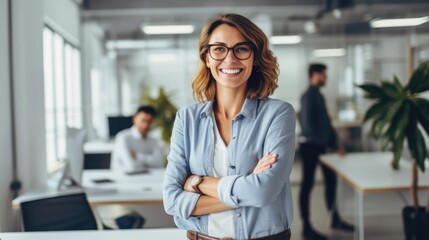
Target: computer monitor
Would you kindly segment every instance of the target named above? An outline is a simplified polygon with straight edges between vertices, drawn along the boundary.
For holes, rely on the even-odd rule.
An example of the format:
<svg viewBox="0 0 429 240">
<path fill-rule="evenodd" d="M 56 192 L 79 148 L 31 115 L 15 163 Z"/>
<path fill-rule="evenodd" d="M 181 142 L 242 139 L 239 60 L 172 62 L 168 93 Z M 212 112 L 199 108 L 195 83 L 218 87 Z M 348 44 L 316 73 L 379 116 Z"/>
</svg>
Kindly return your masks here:
<svg viewBox="0 0 429 240">
<path fill-rule="evenodd" d="M 117 133 L 125 129 L 130 128 L 133 124 L 132 120 L 132 116 L 108 116 L 108 122 L 109 134 L 109 138 L 114 138 Z"/>
<path fill-rule="evenodd" d="M 83 148 L 86 135 L 84 129 L 67 128 L 67 156 L 61 169 L 60 170 L 60 178 L 57 182 L 57 190 L 61 191 L 61 190 L 77 188 L 82 189 L 88 194 L 98 194 L 113 193 L 118 191 L 115 187 L 105 187 L 101 188 L 97 187 L 82 187 L 82 175 L 84 163 L 84 152 Z"/>
<path fill-rule="evenodd" d="M 61 177 L 58 183 L 58 189 L 73 187 L 80 187 L 82 173 L 83 169 L 84 161 L 84 154 L 83 147 L 86 134 L 83 129 L 71 128 L 67 128 L 67 157 L 63 166 L 61 170 Z"/>
</svg>

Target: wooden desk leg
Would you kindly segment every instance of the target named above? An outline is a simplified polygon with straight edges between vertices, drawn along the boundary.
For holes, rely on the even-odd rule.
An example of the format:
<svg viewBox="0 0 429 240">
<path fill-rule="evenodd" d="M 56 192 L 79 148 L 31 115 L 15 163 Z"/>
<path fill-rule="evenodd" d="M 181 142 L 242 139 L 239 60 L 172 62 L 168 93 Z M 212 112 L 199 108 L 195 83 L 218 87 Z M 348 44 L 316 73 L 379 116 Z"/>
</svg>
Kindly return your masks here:
<svg viewBox="0 0 429 240">
<path fill-rule="evenodd" d="M 360 190 L 355 189 L 355 218 L 354 216 L 355 222 L 355 226 L 357 226 L 357 229 L 355 230 L 354 237 L 355 240 L 364 240 L 364 197 L 364 193 L 359 191 Z"/>
</svg>

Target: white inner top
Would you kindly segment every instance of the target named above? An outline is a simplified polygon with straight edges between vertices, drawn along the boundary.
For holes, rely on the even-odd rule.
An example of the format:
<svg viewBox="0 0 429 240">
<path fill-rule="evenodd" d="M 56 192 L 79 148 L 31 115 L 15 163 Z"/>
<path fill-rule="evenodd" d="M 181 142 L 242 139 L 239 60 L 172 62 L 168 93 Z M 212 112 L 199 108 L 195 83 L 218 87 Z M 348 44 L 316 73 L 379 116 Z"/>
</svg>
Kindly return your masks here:
<svg viewBox="0 0 429 240">
<path fill-rule="evenodd" d="M 234 225 L 233 217 L 235 211 L 231 210 L 229 211 L 225 211 L 223 212 L 210 214 L 208 220 L 208 235 L 220 238 L 224 237 L 228 237 L 235 238 Z M 228 151 L 226 146 L 218 130 L 214 116 L 213 116 L 215 136 L 215 146 L 213 166 L 213 173 L 214 177 L 220 178 L 224 177 L 228 175 L 229 162 L 228 161 Z"/>
</svg>

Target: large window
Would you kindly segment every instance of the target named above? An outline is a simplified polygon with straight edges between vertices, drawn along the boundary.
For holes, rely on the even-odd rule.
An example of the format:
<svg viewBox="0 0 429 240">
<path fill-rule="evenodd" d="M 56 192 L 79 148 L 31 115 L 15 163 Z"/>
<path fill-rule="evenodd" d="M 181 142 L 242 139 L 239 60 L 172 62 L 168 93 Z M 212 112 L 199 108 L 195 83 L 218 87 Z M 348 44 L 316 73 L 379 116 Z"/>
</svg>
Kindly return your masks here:
<svg viewBox="0 0 429 240">
<path fill-rule="evenodd" d="M 70 44 L 60 35 L 53 31 L 49 28 L 45 26 L 43 35 L 44 43 L 43 49 L 44 51 L 44 82 L 45 104 L 46 150 L 48 172 L 55 168 L 57 162 L 67 157 L 66 142 L 66 127 L 82 128 L 81 84 L 80 71 L 80 53 L 78 49 Z"/>
</svg>

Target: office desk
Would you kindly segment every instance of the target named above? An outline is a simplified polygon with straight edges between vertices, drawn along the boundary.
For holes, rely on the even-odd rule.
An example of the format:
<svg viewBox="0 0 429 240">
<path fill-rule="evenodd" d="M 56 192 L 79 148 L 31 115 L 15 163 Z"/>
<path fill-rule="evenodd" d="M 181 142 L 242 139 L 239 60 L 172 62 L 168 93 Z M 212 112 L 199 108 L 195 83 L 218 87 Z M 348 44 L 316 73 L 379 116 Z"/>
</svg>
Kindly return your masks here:
<svg viewBox="0 0 429 240">
<path fill-rule="evenodd" d="M 133 205 L 146 204 L 162 204 L 162 185 L 165 169 L 163 168 L 159 168 L 155 169 L 150 169 L 148 174 L 127 175 L 123 173 L 109 170 L 84 170 L 82 176 L 82 184 L 86 189 L 88 201 L 92 206 L 96 206 L 114 204 L 129 204 Z M 22 194 L 13 200 L 12 203 L 14 208 L 19 208 L 19 204 L 24 201 L 46 197 L 55 196 L 72 192 L 76 192 L 83 191 L 80 189 L 73 189 L 62 191 L 58 191 L 52 187 L 44 187 L 39 189 L 33 190 Z M 111 183 L 94 183 L 93 180 L 98 179 L 106 179 L 106 178 L 114 181 Z"/>
<path fill-rule="evenodd" d="M 55 240 L 59 239 L 64 240 L 111 240 L 119 240 L 123 239 L 130 240 L 148 240 L 157 239 L 161 240 L 168 239 L 175 240 L 173 239 L 181 240 L 186 239 L 186 231 L 184 230 L 172 228 L 168 228 L 164 229 L 155 229 L 123 230 L 111 231 L 113 230 L 98 231 L 94 230 L 88 231 L 68 231 L 46 232 L 27 232 L 5 233 L 0 233 L 0 240 Z"/>
<path fill-rule="evenodd" d="M 320 162 L 334 171 L 339 177 L 353 188 L 355 193 L 355 221 L 359 231 L 355 231 L 355 239 L 364 240 L 364 194 L 382 192 L 391 192 L 410 191 L 411 183 L 412 166 L 411 162 L 401 158 L 400 166 L 400 170 L 396 171 L 391 167 L 391 161 L 393 158 L 393 154 L 389 152 L 368 152 L 364 153 L 349 153 L 345 157 L 341 157 L 337 154 L 327 154 L 320 157 Z M 429 173 L 427 172 L 424 174 L 419 174 L 419 189 L 429 189 Z"/>
<path fill-rule="evenodd" d="M 146 204 L 162 204 L 162 186 L 165 169 L 163 168 L 159 168 L 155 169 L 150 169 L 149 173 L 132 175 L 127 175 L 121 172 L 106 170 L 84 170 L 82 178 L 82 184 L 85 188 L 89 188 L 87 192 L 88 200 L 92 206 L 106 205 L 111 204 L 129 204 L 133 205 Z M 98 179 L 104 179 L 107 178 L 113 180 L 113 183 L 94 183 L 93 180 Z M 102 192 L 104 188 L 106 191 Z"/>
</svg>

